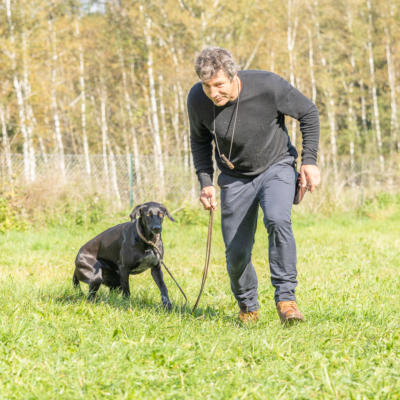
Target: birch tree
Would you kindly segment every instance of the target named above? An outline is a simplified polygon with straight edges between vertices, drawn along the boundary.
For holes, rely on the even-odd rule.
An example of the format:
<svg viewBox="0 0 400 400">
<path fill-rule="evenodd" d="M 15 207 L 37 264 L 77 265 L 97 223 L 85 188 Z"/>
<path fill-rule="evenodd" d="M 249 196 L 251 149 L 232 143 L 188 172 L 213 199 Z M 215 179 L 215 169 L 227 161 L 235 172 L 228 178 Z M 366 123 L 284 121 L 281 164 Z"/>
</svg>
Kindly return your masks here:
<svg viewBox="0 0 400 400">
<path fill-rule="evenodd" d="M 81 41 L 80 32 L 80 17 L 78 17 L 75 22 L 75 32 L 76 38 L 78 42 L 79 66 L 79 79 L 80 89 L 81 111 L 81 125 L 83 146 L 83 150 L 85 158 L 86 171 L 88 176 L 92 175 L 91 174 L 91 167 L 89 153 L 89 148 L 87 135 L 86 128 L 86 100 L 85 77 L 85 67 L 83 49 Z"/>
<path fill-rule="evenodd" d="M 51 74 L 51 105 L 54 127 L 54 131 L 56 147 L 56 153 L 58 154 L 59 162 L 59 166 L 62 178 L 65 179 L 66 176 L 65 169 L 64 148 L 61 130 L 60 120 L 57 101 L 57 94 L 56 90 L 57 84 L 57 62 L 58 58 L 56 38 L 56 33 L 53 25 L 53 21 L 51 17 L 48 18 L 49 37 L 51 49 L 50 76 Z"/>
<path fill-rule="evenodd" d="M 30 141 L 28 135 L 28 130 L 26 122 L 26 116 L 23 92 L 22 83 L 18 75 L 16 57 L 16 51 L 15 28 L 12 17 L 10 0 L 4 0 L 9 30 L 10 44 L 11 44 L 9 56 L 11 60 L 11 67 L 13 75 L 13 84 L 15 91 L 17 101 L 19 121 L 19 128 L 22 134 L 23 140 L 23 144 L 22 148 L 23 152 L 24 174 L 26 181 L 33 181 L 32 171 L 30 163 L 30 147 L 29 149 Z"/>
<path fill-rule="evenodd" d="M 7 130 L 5 114 L 3 106 L 0 103 L 0 119 L 2 131 L 2 138 L 3 152 L 7 171 L 9 180 L 12 181 L 12 175 L 13 173 L 11 155 L 10 146 L 8 138 L 8 134 Z"/>
<path fill-rule="evenodd" d="M 138 143 L 137 132 L 135 128 L 135 122 L 133 116 L 132 106 L 132 102 L 131 97 L 128 90 L 127 78 L 123 53 L 123 51 L 120 47 L 119 51 L 122 79 L 122 83 L 124 95 L 125 107 L 128 117 L 128 121 L 131 133 L 133 152 L 135 173 L 137 186 L 140 187 L 142 183 L 140 160 L 139 147 Z M 134 74 L 133 66 L 131 72 L 133 78 Z"/>
<path fill-rule="evenodd" d="M 156 97 L 153 66 L 153 48 L 151 34 L 150 35 L 152 23 L 150 18 L 146 17 L 145 27 L 144 32 L 147 51 L 147 68 L 149 84 L 150 106 L 151 115 L 153 127 L 153 143 L 155 163 L 157 168 L 160 182 L 160 190 L 163 195 L 165 187 L 164 176 L 164 166 L 162 156 L 162 152 L 160 136 L 160 131 Z"/>
<path fill-rule="evenodd" d="M 296 39 L 298 23 L 298 16 L 295 7 L 295 0 L 288 0 L 288 4 L 287 27 L 287 45 L 289 57 L 289 68 L 290 82 L 292 86 L 296 86 L 295 81 L 295 77 L 294 73 L 295 67 L 295 53 L 294 55 Z M 296 121 L 292 118 L 291 125 L 291 140 L 294 145 L 296 144 Z"/>
<path fill-rule="evenodd" d="M 392 52 L 391 35 L 388 26 L 384 26 L 385 40 L 385 48 L 387 65 L 388 79 L 390 90 L 391 121 L 390 126 L 391 137 L 393 145 L 396 150 L 400 150 L 399 130 L 398 111 L 397 107 L 396 84 L 396 80 L 395 69 L 393 61 Z"/>
<path fill-rule="evenodd" d="M 373 52 L 372 37 L 373 24 L 372 15 L 371 0 L 366 0 L 368 12 L 367 43 L 366 43 L 368 54 L 369 65 L 372 97 L 374 114 L 374 118 L 375 130 L 377 142 L 377 150 L 379 159 L 379 163 L 381 172 L 384 172 L 385 167 L 384 163 L 384 159 L 382 147 L 382 142 L 381 125 L 378 105 L 377 88 L 375 74 L 375 65 Z"/>
</svg>

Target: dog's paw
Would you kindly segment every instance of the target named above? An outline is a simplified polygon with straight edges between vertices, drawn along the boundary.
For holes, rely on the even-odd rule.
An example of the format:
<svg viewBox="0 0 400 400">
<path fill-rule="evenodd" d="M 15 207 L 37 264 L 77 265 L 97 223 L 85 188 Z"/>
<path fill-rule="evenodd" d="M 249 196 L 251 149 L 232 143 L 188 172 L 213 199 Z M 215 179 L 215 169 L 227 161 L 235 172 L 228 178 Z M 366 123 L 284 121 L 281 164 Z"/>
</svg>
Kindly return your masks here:
<svg viewBox="0 0 400 400">
<path fill-rule="evenodd" d="M 168 301 L 164 302 L 163 303 L 163 308 L 168 311 L 171 311 L 172 308 L 172 304 Z"/>
</svg>

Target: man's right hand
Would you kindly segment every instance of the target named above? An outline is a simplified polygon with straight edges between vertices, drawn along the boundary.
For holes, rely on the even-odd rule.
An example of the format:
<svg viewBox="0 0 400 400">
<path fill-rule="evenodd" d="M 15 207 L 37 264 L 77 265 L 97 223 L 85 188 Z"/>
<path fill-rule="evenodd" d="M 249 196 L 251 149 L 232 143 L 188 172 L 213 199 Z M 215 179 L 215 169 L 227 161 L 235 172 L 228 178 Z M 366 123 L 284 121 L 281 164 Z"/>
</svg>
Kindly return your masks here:
<svg viewBox="0 0 400 400">
<path fill-rule="evenodd" d="M 205 186 L 201 191 L 200 197 L 200 201 L 203 205 L 204 209 L 209 210 L 211 209 L 216 210 L 217 206 L 216 197 L 216 191 L 214 186 Z"/>
</svg>

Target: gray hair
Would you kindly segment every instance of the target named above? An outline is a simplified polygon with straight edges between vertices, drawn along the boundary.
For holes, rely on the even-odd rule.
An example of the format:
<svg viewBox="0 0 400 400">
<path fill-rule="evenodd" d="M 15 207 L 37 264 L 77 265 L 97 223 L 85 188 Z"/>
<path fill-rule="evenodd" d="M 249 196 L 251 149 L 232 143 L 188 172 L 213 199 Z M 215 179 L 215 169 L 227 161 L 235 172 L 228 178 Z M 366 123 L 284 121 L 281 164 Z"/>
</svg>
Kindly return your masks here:
<svg viewBox="0 0 400 400">
<path fill-rule="evenodd" d="M 218 47 L 208 47 L 203 49 L 197 57 L 195 63 L 195 69 L 196 73 L 201 80 L 206 80 L 210 79 L 221 70 L 232 80 L 237 73 L 238 69 L 239 69 L 234 60 L 232 54 L 228 51 L 222 48 Z"/>
</svg>

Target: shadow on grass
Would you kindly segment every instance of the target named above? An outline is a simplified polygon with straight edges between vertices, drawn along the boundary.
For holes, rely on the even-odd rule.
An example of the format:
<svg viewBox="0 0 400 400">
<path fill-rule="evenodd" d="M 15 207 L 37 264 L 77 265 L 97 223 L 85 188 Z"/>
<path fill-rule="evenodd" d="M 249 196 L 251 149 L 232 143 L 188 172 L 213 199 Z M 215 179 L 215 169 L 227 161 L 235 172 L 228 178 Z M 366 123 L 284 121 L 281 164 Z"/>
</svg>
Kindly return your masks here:
<svg viewBox="0 0 400 400">
<path fill-rule="evenodd" d="M 158 302 L 145 290 L 141 290 L 131 293 L 130 298 L 124 298 L 121 293 L 109 291 L 106 289 L 100 290 L 93 300 L 87 300 L 87 294 L 81 290 L 72 288 L 70 289 L 63 288 L 57 291 L 55 288 L 51 288 L 51 291 L 40 291 L 40 297 L 47 302 L 50 301 L 65 305 L 71 305 L 83 303 L 103 305 L 104 304 L 125 310 L 136 309 L 141 310 L 146 309 L 158 312 L 168 313 L 172 313 L 193 318 L 200 320 L 221 319 L 227 322 L 231 322 L 234 318 L 223 313 L 218 309 L 213 307 L 207 306 L 203 308 L 199 307 L 192 313 L 193 306 L 188 302 L 186 306 L 177 304 L 173 304 L 172 309 L 168 310 L 164 308 L 160 301 Z"/>
<path fill-rule="evenodd" d="M 136 310 L 148 310 L 149 312 L 168 315 L 173 314 L 182 318 L 188 322 L 204 322 L 217 321 L 227 327 L 243 329 L 265 329 L 265 325 L 270 321 L 261 322 L 260 320 L 257 324 L 244 324 L 239 321 L 237 311 L 233 312 L 207 305 L 203 307 L 198 307 L 193 313 L 192 310 L 195 299 L 193 296 L 193 304 L 190 303 L 190 295 L 188 304 L 185 307 L 180 296 L 181 303 L 173 303 L 172 310 L 167 310 L 161 305 L 161 300 L 157 301 L 154 296 L 154 294 L 143 288 L 139 288 L 132 290 L 130 298 L 124 298 L 119 292 L 111 291 L 104 287 L 99 290 L 96 297 L 92 300 L 87 300 L 87 292 L 63 285 L 56 287 L 43 288 L 39 293 L 39 297 L 45 302 L 54 302 L 61 305 L 96 305 L 100 306 L 104 305 L 129 311 Z M 294 324 L 292 325 L 282 325 L 282 328 L 292 328 L 304 324 Z"/>
</svg>

